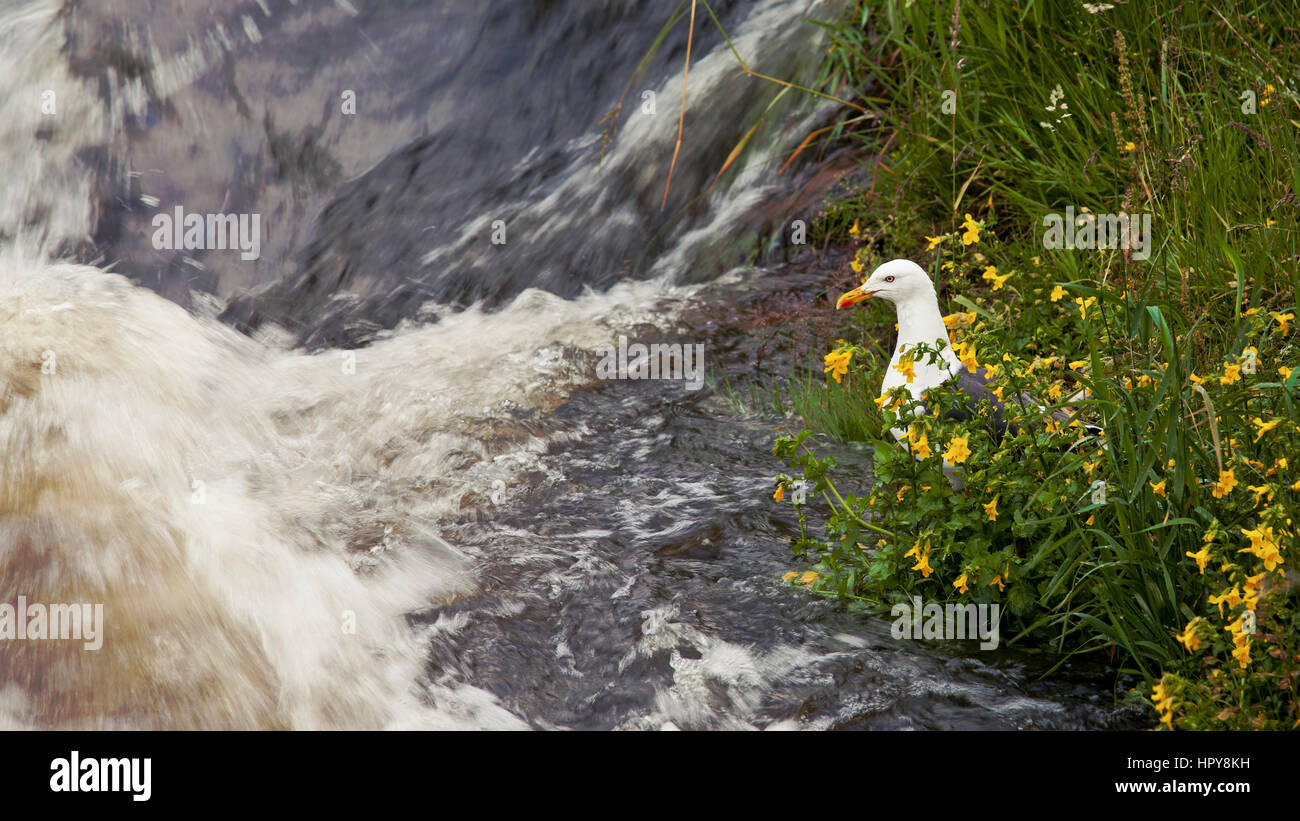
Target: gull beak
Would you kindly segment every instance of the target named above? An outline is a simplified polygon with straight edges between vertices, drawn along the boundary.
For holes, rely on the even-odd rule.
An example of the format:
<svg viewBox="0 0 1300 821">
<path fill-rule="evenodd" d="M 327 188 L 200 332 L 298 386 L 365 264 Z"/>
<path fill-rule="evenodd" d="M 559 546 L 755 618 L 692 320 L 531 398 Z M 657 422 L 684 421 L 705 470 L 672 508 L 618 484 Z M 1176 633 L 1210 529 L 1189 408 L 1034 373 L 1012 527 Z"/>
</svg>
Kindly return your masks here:
<svg viewBox="0 0 1300 821">
<path fill-rule="evenodd" d="M 836 304 L 836 310 L 863 301 L 872 297 L 875 293 L 870 291 L 864 291 L 861 287 L 845 293 L 840 296 Z"/>
</svg>

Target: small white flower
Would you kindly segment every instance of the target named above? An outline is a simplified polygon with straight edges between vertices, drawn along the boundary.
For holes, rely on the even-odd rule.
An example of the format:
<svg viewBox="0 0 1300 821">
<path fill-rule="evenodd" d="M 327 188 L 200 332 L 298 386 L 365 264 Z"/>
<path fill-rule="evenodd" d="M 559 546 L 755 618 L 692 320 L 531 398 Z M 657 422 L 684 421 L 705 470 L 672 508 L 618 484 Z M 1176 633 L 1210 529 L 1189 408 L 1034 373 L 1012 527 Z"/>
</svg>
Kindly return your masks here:
<svg viewBox="0 0 1300 821">
<path fill-rule="evenodd" d="M 1048 112 L 1055 112 L 1059 110 L 1063 111 L 1068 108 L 1068 104 L 1064 102 L 1064 92 L 1061 85 L 1058 83 L 1049 94 L 1049 104 L 1044 108 Z M 1072 115 L 1068 113 L 1062 113 L 1057 116 L 1055 120 L 1057 124 L 1061 123 L 1064 119 Z M 1055 131 L 1055 126 L 1044 122 L 1039 122 L 1040 126 Z"/>
</svg>

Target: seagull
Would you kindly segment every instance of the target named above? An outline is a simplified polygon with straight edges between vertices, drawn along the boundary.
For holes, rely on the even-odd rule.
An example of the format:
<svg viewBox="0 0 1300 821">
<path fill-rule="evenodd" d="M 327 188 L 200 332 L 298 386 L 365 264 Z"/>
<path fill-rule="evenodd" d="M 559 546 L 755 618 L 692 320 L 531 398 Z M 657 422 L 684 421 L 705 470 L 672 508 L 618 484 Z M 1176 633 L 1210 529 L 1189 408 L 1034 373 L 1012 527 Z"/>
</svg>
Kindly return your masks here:
<svg viewBox="0 0 1300 821">
<path fill-rule="evenodd" d="M 971 413 L 953 409 L 945 417 L 954 421 L 968 420 L 981 399 L 987 399 L 992 407 L 992 422 L 996 440 L 1000 441 L 1009 426 L 1004 417 L 1007 405 L 990 390 L 987 370 L 981 367 L 972 373 L 958 358 L 949 341 L 933 282 L 920 266 L 908 259 L 895 259 L 881 265 L 857 288 L 841 295 L 836 304 L 836 310 L 873 298 L 883 299 L 895 305 L 898 325 L 898 338 L 890 363 L 882 382 L 880 394 L 883 400 L 895 388 L 901 387 L 912 400 L 920 400 L 928 389 L 951 382 L 969 398 Z M 912 363 L 914 377 L 909 381 L 899 366 L 908 351 L 922 342 L 940 350 L 938 361 L 932 363 L 929 356 L 917 356 Z M 1050 414 L 1051 418 L 1064 422 L 1070 420 L 1072 409 L 1062 408 Z M 1013 399 L 1017 404 L 1041 407 L 1027 394 L 1021 393 Z M 907 439 L 907 425 L 890 430 L 898 440 Z M 1086 424 L 1089 433 L 1099 434 L 1102 429 Z M 917 407 L 917 416 L 924 411 Z"/>
</svg>

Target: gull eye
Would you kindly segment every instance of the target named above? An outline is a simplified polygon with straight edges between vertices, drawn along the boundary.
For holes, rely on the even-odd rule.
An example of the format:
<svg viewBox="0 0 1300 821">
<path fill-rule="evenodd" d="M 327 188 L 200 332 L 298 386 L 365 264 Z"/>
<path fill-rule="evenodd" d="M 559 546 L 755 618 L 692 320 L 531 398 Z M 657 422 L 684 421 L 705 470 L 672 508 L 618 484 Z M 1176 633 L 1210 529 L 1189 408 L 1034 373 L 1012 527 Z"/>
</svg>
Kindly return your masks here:
<svg viewBox="0 0 1300 821">
<path fill-rule="evenodd" d="M 895 280 L 895 276 L 889 275 L 891 276 L 886 276 L 884 279 L 885 282 L 890 283 L 894 281 Z"/>
</svg>

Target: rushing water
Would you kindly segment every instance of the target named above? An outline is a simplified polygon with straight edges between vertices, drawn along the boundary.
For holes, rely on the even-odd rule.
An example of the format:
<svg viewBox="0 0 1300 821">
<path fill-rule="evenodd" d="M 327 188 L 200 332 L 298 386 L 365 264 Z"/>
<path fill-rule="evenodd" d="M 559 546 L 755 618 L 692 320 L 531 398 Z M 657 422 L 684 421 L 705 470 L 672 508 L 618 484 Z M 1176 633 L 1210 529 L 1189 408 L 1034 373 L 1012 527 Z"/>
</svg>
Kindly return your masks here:
<svg viewBox="0 0 1300 821">
<path fill-rule="evenodd" d="M 741 411 L 714 390 L 671 381 L 597 380 L 598 349 L 619 338 L 705 345 L 713 377 L 751 372 L 759 343 L 739 311 L 819 283 L 814 267 L 734 267 L 810 200 L 816 168 L 775 169 L 829 110 L 806 102 L 772 109 L 743 159 L 705 195 L 717 169 L 777 90 L 745 76 L 701 10 L 693 46 L 685 140 L 665 208 L 660 205 L 675 136 L 687 27 L 681 21 L 633 85 L 603 144 L 602 126 L 675 2 L 265 0 L 200 4 L 10 0 L 0 12 L 4 172 L 0 177 L 0 554 L 0 602 L 102 602 L 107 634 L 98 652 L 65 642 L 0 642 L 0 725 L 27 727 L 937 728 L 1121 726 L 1104 676 L 1072 672 L 1040 680 L 1041 659 L 893 641 L 888 625 L 777 582 L 792 565 L 790 509 L 771 502 L 771 435 L 786 417 Z M 800 16 L 831 17 L 835 9 L 803 0 L 713 3 L 741 55 L 762 72 L 810 81 L 821 55 L 820 31 Z M 261 257 L 245 261 L 237 251 L 156 249 L 151 219 L 180 205 L 188 212 L 259 213 Z"/>
</svg>

